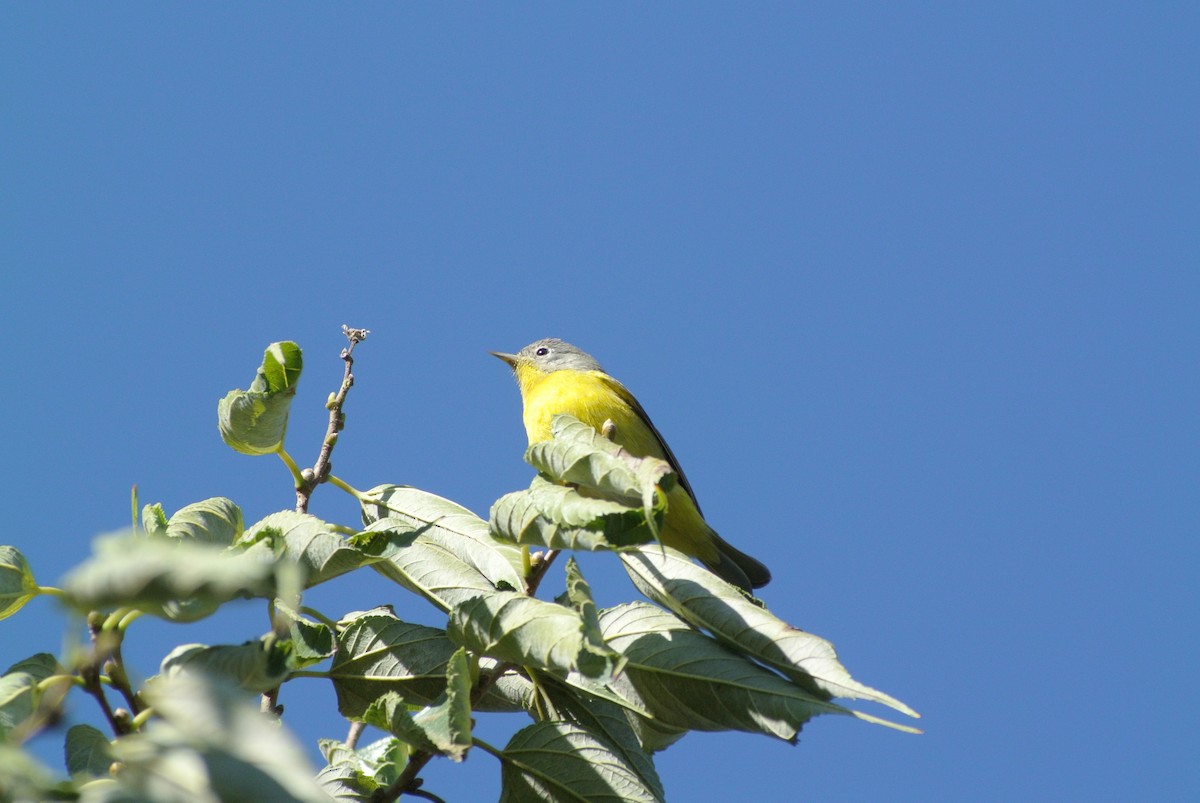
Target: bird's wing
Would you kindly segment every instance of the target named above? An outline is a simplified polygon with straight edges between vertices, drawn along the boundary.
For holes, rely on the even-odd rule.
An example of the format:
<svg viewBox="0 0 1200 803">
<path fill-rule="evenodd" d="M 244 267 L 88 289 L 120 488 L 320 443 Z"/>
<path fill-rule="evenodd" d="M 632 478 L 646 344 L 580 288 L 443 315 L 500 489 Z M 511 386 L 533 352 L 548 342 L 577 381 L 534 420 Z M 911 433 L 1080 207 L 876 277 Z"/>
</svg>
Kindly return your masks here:
<svg viewBox="0 0 1200 803">
<path fill-rule="evenodd" d="M 693 490 L 677 459 L 666 442 L 634 395 L 617 380 L 606 374 L 601 374 L 602 380 L 609 388 L 623 399 L 637 414 L 650 430 L 658 442 L 667 461 L 671 465 L 675 472 L 679 483 L 691 498 L 699 513 L 700 508 Z"/>
</svg>

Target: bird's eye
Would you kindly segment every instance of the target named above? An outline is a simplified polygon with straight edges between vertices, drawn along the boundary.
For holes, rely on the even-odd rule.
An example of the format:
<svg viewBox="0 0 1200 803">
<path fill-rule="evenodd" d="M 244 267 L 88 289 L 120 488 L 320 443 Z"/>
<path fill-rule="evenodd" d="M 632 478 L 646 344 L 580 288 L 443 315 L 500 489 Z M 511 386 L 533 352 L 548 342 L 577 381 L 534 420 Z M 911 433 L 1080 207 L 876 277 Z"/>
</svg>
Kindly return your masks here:
<svg viewBox="0 0 1200 803">
<path fill-rule="evenodd" d="M 535 351 L 536 356 L 544 356 L 549 353 L 549 348 L 545 347 L 540 347 Z"/>
</svg>

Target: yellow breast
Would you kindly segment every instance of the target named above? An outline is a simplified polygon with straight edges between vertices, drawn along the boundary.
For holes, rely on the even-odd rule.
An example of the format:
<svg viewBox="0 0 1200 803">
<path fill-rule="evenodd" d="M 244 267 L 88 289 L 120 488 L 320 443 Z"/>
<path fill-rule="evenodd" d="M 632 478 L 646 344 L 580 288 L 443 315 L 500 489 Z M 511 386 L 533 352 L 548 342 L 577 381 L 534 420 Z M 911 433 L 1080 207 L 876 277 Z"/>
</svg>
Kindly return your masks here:
<svg viewBox="0 0 1200 803">
<path fill-rule="evenodd" d="M 517 374 L 524 403 L 523 419 L 530 444 L 551 438 L 551 421 L 554 415 L 566 413 L 599 430 L 610 420 L 616 426 L 616 441 L 637 456 L 650 455 L 661 458 L 665 457 L 657 439 L 631 406 L 620 395 L 621 385 L 601 372 L 564 370 L 547 373 L 519 368 Z"/>
<path fill-rule="evenodd" d="M 633 398 L 619 382 L 601 372 L 565 370 L 545 373 L 531 367 L 517 366 L 517 377 L 524 403 L 524 422 L 530 444 L 551 438 L 551 419 L 557 414 L 569 414 L 599 431 L 611 420 L 615 427 L 614 441 L 636 456 L 650 456 L 669 460 L 657 435 L 626 398 Z M 677 484 L 668 494 L 668 511 L 660 536 L 664 543 L 710 562 L 718 558 L 711 530 L 704 521 L 692 497 L 682 484 Z"/>
</svg>

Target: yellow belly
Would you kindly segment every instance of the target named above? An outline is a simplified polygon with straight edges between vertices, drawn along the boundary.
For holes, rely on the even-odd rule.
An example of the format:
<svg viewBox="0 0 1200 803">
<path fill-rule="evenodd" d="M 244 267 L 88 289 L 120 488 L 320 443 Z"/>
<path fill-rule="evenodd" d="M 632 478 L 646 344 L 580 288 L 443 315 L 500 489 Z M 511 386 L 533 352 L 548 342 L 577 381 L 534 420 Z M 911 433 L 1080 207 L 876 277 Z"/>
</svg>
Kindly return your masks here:
<svg viewBox="0 0 1200 803">
<path fill-rule="evenodd" d="M 524 402 L 523 418 L 529 443 L 551 439 L 551 419 L 557 414 L 568 414 L 600 431 L 607 420 L 615 425 L 614 441 L 636 456 L 649 456 L 668 459 L 659 439 L 638 413 L 621 397 L 614 380 L 599 373 L 565 370 L 544 374 L 518 376 Z M 668 509 L 660 534 L 663 543 L 706 561 L 718 560 L 717 550 L 710 538 L 711 530 L 704 521 L 693 499 L 680 483 L 667 494 Z"/>
</svg>

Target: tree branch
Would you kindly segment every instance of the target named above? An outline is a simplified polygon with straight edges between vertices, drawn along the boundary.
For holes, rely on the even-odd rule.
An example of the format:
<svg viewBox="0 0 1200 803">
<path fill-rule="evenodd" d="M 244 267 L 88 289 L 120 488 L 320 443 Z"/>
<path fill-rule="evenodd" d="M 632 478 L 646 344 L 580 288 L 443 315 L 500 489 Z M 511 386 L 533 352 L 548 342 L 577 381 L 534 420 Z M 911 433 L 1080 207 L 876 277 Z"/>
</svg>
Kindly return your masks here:
<svg viewBox="0 0 1200 803">
<path fill-rule="evenodd" d="M 352 353 L 356 345 L 366 339 L 369 333 L 367 329 L 351 328 L 343 325 L 342 330 L 350 345 L 342 350 L 341 357 L 345 364 L 343 380 L 338 392 L 332 396 L 327 404 L 330 413 L 329 422 L 319 455 L 313 468 L 302 470 L 303 483 L 296 488 L 297 501 L 296 510 L 302 513 L 307 512 L 310 498 L 317 485 L 325 481 L 331 469 L 331 458 L 332 452 L 344 423 L 343 407 L 349 390 L 354 384 Z"/>
</svg>

